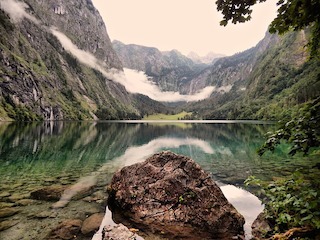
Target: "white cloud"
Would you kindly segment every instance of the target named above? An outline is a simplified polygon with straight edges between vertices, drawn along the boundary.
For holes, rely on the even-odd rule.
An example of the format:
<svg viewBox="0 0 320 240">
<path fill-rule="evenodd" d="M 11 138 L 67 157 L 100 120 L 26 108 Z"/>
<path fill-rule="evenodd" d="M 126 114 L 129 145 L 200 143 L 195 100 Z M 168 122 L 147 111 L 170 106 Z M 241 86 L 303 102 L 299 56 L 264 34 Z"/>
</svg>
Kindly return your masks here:
<svg viewBox="0 0 320 240">
<path fill-rule="evenodd" d="M 221 91 L 212 86 L 207 87 L 203 89 L 199 92 L 195 94 L 191 95 L 183 95 L 178 92 L 169 91 L 165 92 L 161 91 L 158 86 L 157 86 L 146 76 L 144 72 L 134 70 L 130 69 L 124 69 L 124 72 L 114 69 L 107 70 L 103 65 L 95 56 L 90 53 L 80 49 L 65 35 L 54 28 L 50 28 L 51 32 L 56 36 L 64 48 L 77 58 L 80 62 L 89 66 L 99 71 L 107 78 L 121 84 L 125 87 L 128 92 L 134 93 L 138 93 L 146 95 L 155 100 L 160 101 L 166 102 L 189 101 L 195 101 L 202 100 L 209 97 L 214 91 Z"/>
<path fill-rule="evenodd" d="M 218 88 L 211 86 L 206 87 L 197 93 L 192 95 L 183 95 L 178 92 L 168 91 L 161 91 L 159 87 L 157 86 L 142 72 L 130 69 L 124 69 L 124 72 L 114 69 L 106 70 L 105 65 L 92 54 L 80 49 L 64 34 L 54 27 L 52 27 L 48 30 L 59 40 L 63 47 L 78 59 L 82 63 L 101 72 L 105 77 L 121 84 L 125 87 L 128 92 L 141 94 L 149 96 L 150 98 L 158 101 L 169 102 L 188 101 L 186 102 L 197 101 L 207 98 L 215 91 L 221 92 L 222 91 L 230 91 L 229 86 Z M 38 24 L 40 23 L 36 18 L 26 12 L 28 5 L 25 3 L 14 0 L 0 0 L 1 8 L 9 14 L 11 19 L 15 22 L 20 22 L 24 17 Z"/>
<path fill-rule="evenodd" d="M 144 72 L 131 69 L 124 68 L 125 79 L 124 77 L 122 84 L 126 87 L 127 91 L 134 93 L 140 93 L 148 96 L 153 99 L 158 101 L 169 102 L 188 101 L 186 102 L 193 101 L 197 101 L 202 100 L 209 97 L 215 89 L 215 87 L 211 86 L 206 87 L 199 92 L 195 94 L 191 95 L 183 95 L 178 92 L 168 91 L 161 91 L 158 86 L 155 85 Z"/>
<path fill-rule="evenodd" d="M 214 151 L 208 142 L 195 138 L 158 138 L 153 140 L 148 143 L 141 146 L 135 146 L 128 148 L 122 156 L 114 160 L 117 163 L 123 164 L 127 166 L 140 162 L 144 161 L 148 157 L 157 152 L 164 149 L 173 148 L 178 148 L 181 146 L 195 146 L 199 148 L 204 152 L 208 154 L 213 154 Z"/>
<path fill-rule="evenodd" d="M 20 21 L 24 18 L 26 18 L 36 23 L 39 23 L 39 21 L 33 16 L 27 13 L 26 10 L 27 9 L 29 8 L 27 4 L 23 2 L 21 2 L 14 0 L 0 0 L 0 8 L 6 12 L 7 13 L 8 13 L 12 21 L 16 23 Z"/>
</svg>

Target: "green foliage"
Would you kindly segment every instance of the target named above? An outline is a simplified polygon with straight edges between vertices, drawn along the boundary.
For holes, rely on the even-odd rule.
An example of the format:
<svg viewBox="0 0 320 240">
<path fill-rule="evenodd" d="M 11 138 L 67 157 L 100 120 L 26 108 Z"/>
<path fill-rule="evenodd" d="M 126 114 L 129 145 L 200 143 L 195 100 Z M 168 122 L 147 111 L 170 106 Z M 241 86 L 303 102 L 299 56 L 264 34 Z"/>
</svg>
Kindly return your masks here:
<svg viewBox="0 0 320 240">
<path fill-rule="evenodd" d="M 21 105 L 13 106 L 5 102 L 3 102 L 4 108 L 6 110 L 7 114 L 10 118 L 15 120 L 18 121 L 38 121 L 42 120 L 42 117 L 35 114 L 32 110 L 27 107 Z"/>
<path fill-rule="evenodd" d="M 138 109 L 141 115 L 142 116 L 146 116 L 158 113 L 165 113 L 163 114 L 173 113 L 173 109 L 172 108 L 152 99 L 147 96 L 140 94 L 134 94 L 133 97 L 134 101 L 133 102 L 134 106 Z"/>
<path fill-rule="evenodd" d="M 304 169 L 304 174 L 298 171 L 294 172 L 290 177 L 283 179 L 277 180 L 267 183 L 253 177 L 250 177 L 244 182 L 248 185 L 259 187 L 262 200 L 265 205 L 264 211 L 266 220 L 272 225 L 272 234 L 280 232 L 284 232 L 291 228 L 300 227 L 306 227 L 320 231 L 320 180 L 319 163 L 316 166 L 310 169 Z M 258 151 L 260 155 L 269 150 L 273 151 L 276 146 L 280 144 L 282 140 L 292 145 L 289 154 L 293 155 L 299 152 L 303 152 L 306 156 L 312 147 L 320 147 L 320 97 L 304 107 L 295 118 L 285 123 L 276 131 L 269 134 L 269 138 L 262 147 Z"/>
<path fill-rule="evenodd" d="M 99 107 L 95 114 L 100 120 L 115 120 L 134 119 L 138 119 L 139 117 L 138 115 L 132 112 L 127 111 L 127 109 L 123 108 L 119 105 L 108 105 L 110 106 L 105 106 Z"/>
<path fill-rule="evenodd" d="M 222 84 L 227 74 L 240 72 L 245 70 L 241 68 L 239 62 L 246 66 L 250 66 L 250 61 L 254 62 L 251 72 L 247 75 L 241 75 L 229 93 L 221 94 L 215 93 L 210 98 L 194 103 L 189 103 L 185 108 L 186 111 L 197 112 L 199 117 L 203 119 L 245 119 L 270 120 L 291 119 L 307 103 L 317 98 L 320 94 L 320 61 L 316 58 L 307 61 L 307 55 L 303 46 L 304 42 L 303 40 L 305 32 L 294 32 L 277 39 L 267 50 L 262 53 L 257 53 L 258 49 L 247 52 L 247 51 L 228 58 L 218 60 L 215 64 L 216 68 L 212 68 L 215 72 L 210 78 L 215 80 L 210 84 L 217 85 Z M 242 86 L 246 89 L 241 91 Z M 260 54 L 256 58 L 255 54 Z"/>
<path fill-rule="evenodd" d="M 281 0 L 277 2 L 278 6 L 278 15 L 273 21 L 270 26 L 270 32 L 282 34 L 292 29 L 295 31 L 303 29 L 310 26 L 312 34 L 311 33 L 311 38 L 309 41 L 309 47 L 311 51 L 311 56 L 317 56 L 320 52 L 320 40 L 319 36 L 320 28 L 320 2 L 317 0 L 291 0 L 287 1 Z"/>
<path fill-rule="evenodd" d="M 274 151 L 275 147 L 281 143 L 281 140 L 284 140 L 292 145 L 289 155 L 293 155 L 298 152 L 302 152 L 305 154 L 307 154 L 311 148 L 320 146 L 320 98 L 319 98 L 309 104 L 303 109 L 300 112 L 298 116 L 291 120 L 287 122 L 282 124 L 280 128 L 277 131 L 268 133 L 268 139 L 264 144 L 258 151 L 259 155 L 262 155 L 265 151 L 269 150 Z"/>
<path fill-rule="evenodd" d="M 190 191 L 192 190 L 188 191 L 179 196 L 178 201 L 181 204 L 186 204 L 195 199 L 196 199 L 197 195 L 192 191 Z"/>
<path fill-rule="evenodd" d="M 118 117 L 115 111 L 114 110 L 114 109 L 106 107 L 102 107 L 98 109 L 95 113 L 96 116 L 101 120 L 117 120 L 118 118 Z"/>
<path fill-rule="evenodd" d="M 267 0 L 247 0 L 243 1 L 233 0 L 217 0 L 216 2 L 217 6 L 217 10 L 222 12 L 223 16 L 223 20 L 220 23 L 220 25 L 225 26 L 227 25 L 228 21 L 230 21 L 235 24 L 237 23 L 241 23 L 247 21 L 251 19 L 251 14 L 252 12 L 251 7 L 257 3 L 258 2 L 263 2 Z"/>
<path fill-rule="evenodd" d="M 319 171 L 315 171 L 307 180 L 306 175 L 296 172 L 287 178 L 266 183 L 252 176 L 245 181 L 246 185 L 256 186 L 260 188 L 260 196 L 265 206 L 264 212 L 266 218 L 273 228 L 273 234 L 280 232 L 283 232 L 291 228 L 298 227 L 308 226 L 314 229 L 320 229 L 320 190 Z"/>
<path fill-rule="evenodd" d="M 190 117 L 191 115 L 192 114 L 184 111 L 183 112 L 176 114 L 155 114 L 147 116 L 144 117 L 143 120 L 178 120 L 187 119 L 189 115 Z"/>
<path fill-rule="evenodd" d="M 73 68 L 76 71 L 80 71 L 81 73 L 81 67 L 77 59 L 72 55 L 68 52 L 64 51 L 66 52 L 63 52 L 63 55 L 69 66 Z"/>
</svg>

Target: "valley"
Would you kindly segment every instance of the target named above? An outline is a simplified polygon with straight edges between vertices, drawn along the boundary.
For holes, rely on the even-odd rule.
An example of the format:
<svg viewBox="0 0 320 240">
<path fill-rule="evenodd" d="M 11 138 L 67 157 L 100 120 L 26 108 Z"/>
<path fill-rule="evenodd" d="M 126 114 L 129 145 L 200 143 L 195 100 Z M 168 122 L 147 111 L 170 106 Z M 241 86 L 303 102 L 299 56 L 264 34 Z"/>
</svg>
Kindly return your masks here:
<svg viewBox="0 0 320 240">
<path fill-rule="evenodd" d="M 213 179 L 225 202 L 230 202 L 247 221 L 232 239 L 270 239 L 274 236 L 286 237 L 287 231 L 309 231 L 311 239 L 319 239 L 320 220 L 319 203 L 320 89 L 319 20 L 313 20 L 314 15 L 319 19 L 319 2 L 312 1 L 313 6 L 306 16 L 292 19 L 285 15 L 285 22 L 274 21 L 271 25 L 272 35 L 267 29 L 264 37 L 250 48 L 229 56 L 211 52 L 202 57 L 195 52 L 187 54 L 174 49 L 163 51 L 154 46 L 126 44 L 120 40 L 110 39 L 107 25 L 91 0 L 0 0 L 0 239 L 9 240 L 30 239 L 53 239 L 106 240 L 104 228 L 107 224 L 116 225 L 121 222 L 148 240 L 161 239 L 178 239 L 165 232 L 146 231 L 142 225 L 134 224 L 127 219 L 118 220 L 108 200 L 113 193 L 109 185 L 115 173 L 124 167 L 144 161 L 155 153 L 171 151 L 189 157 Z M 182 172 L 170 182 L 181 184 L 181 193 L 174 192 L 168 211 L 186 208 L 189 203 L 200 202 L 207 193 L 201 186 L 209 177 L 201 180 L 196 186 L 200 193 L 197 197 L 186 185 L 188 168 L 179 169 L 174 161 L 164 167 L 169 173 Z M 216 1 L 218 11 L 226 10 L 220 24 L 225 26 L 228 21 L 241 22 L 249 20 L 251 16 L 235 15 L 228 4 L 239 5 L 238 1 Z M 204 40 L 177 16 L 183 12 L 174 13 L 174 19 L 188 30 L 190 39 Z M 217 206 L 210 196 L 210 203 L 201 214 L 208 215 Z M 302 15 L 301 1 L 279 1 L 279 5 L 293 3 Z M 208 223 L 200 218 L 201 224 L 195 227 L 205 235 L 208 228 L 198 227 Z M 146 192 L 144 186 L 130 183 L 130 188 Z M 137 199 L 142 196 L 127 191 L 129 199 Z M 241 1 L 244 7 L 254 5 L 256 1 Z M 146 169 L 147 175 L 157 168 L 155 163 Z M 222 233 L 230 230 L 222 226 L 213 230 Z M 298 26 L 290 26 L 308 19 L 313 21 Z M 159 30 L 155 25 L 146 29 L 151 32 Z M 167 193 L 161 186 L 154 183 L 158 190 Z M 163 39 L 170 41 L 172 36 L 168 33 Z M 266 226 L 259 230 L 259 220 Z M 219 223 L 226 222 L 222 213 Z M 182 225 L 187 226 L 190 222 L 182 220 Z M 153 214 L 163 214 L 155 208 Z M 235 12 L 242 8 L 231 6 Z M 285 29 L 287 21 L 291 28 Z M 230 38 L 238 39 L 236 34 Z M 178 211 L 177 216 L 185 214 Z"/>
<path fill-rule="evenodd" d="M 52 6 L 61 6 L 65 9 L 72 9 L 72 0 L 68 3 L 58 2 L 39 3 L 35 1 L 28 1 L 27 5 L 18 5 L 26 16 L 12 22 L 9 10 L 4 9 L 0 11 L 2 34 L 0 38 L 1 49 L 0 84 L 0 119 L 24 121 L 41 120 L 85 120 L 142 119 L 145 115 L 167 113 L 192 112 L 191 119 L 251 119 L 278 120 L 284 116 L 289 117 L 309 102 L 320 96 L 320 65 L 318 57 L 308 61 L 308 53 L 305 47 L 310 34 L 308 30 L 288 33 L 282 36 L 266 33 L 265 37 L 255 46 L 232 56 L 212 55 L 212 62 L 205 59 L 202 63 L 193 52 L 192 59 L 175 50 L 162 52 L 156 48 L 131 44 L 127 45 L 117 41 L 110 42 L 105 26 L 101 18 L 90 2 L 78 2 L 78 12 L 56 12 Z M 137 71 L 137 75 L 123 76 L 123 68 Z M 83 14 L 87 16 L 73 23 L 71 19 Z M 85 21 L 89 26 L 79 31 L 79 24 L 83 25 Z M 65 25 L 67 17 L 69 25 Z M 8 41 L 13 37 L 15 41 Z"/>
</svg>

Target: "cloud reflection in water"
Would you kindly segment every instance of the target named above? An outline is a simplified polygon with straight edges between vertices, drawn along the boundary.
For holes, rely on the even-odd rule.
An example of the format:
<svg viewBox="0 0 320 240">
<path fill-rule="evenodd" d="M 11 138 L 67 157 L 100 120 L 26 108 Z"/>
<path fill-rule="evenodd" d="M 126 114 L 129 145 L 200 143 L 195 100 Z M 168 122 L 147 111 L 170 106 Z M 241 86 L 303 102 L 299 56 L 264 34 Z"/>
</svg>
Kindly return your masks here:
<svg viewBox="0 0 320 240">
<path fill-rule="evenodd" d="M 131 165 L 142 161 L 159 151 L 176 148 L 183 146 L 193 146 L 198 148 L 205 153 L 210 154 L 214 154 L 217 152 L 222 152 L 226 154 L 230 154 L 230 150 L 228 148 L 224 149 L 216 148 L 218 149 L 213 149 L 208 142 L 197 138 L 186 138 L 164 137 L 160 137 L 140 146 L 132 146 L 127 149 L 122 156 L 118 157 L 106 162 L 101 168 L 87 176 L 79 179 L 77 183 L 66 190 L 61 198 L 54 206 L 58 206 L 63 207 L 71 200 L 74 195 L 83 190 L 96 184 L 96 180 L 100 173 L 107 171 L 110 172 L 114 172 L 123 167 Z M 231 185 L 222 185 L 221 188 L 226 197 L 245 218 L 246 219 L 245 230 L 247 237 L 251 237 L 251 225 L 255 218 L 264 209 L 259 199 L 250 193 L 244 190 Z M 107 208 L 104 223 L 112 224 L 111 214 Z M 102 224 L 98 233 L 92 238 L 96 240 L 98 235 L 100 236 L 103 227 Z"/>
</svg>

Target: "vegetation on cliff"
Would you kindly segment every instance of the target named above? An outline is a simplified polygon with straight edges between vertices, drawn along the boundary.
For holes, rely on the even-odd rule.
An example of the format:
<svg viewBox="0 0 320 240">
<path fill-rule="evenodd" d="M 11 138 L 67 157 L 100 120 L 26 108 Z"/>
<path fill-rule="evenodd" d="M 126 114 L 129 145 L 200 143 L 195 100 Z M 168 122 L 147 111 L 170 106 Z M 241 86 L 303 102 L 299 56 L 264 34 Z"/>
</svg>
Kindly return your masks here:
<svg viewBox="0 0 320 240">
<path fill-rule="evenodd" d="M 301 31 L 299 32 L 291 32 L 281 37 L 267 34 L 265 38 L 254 48 L 227 58 L 223 58 L 217 61 L 212 67 L 212 71 L 209 78 L 212 84 L 220 86 L 229 83 L 233 84 L 232 90 L 226 93 L 215 93 L 208 99 L 195 103 L 191 103 L 186 106 L 187 111 L 197 112 L 198 118 L 211 119 L 254 119 L 277 120 L 294 116 L 297 111 L 309 102 L 317 98 L 320 94 L 320 61 L 316 57 L 308 61 L 308 53 L 304 47 L 308 36 L 308 31 Z"/>
<path fill-rule="evenodd" d="M 29 121 L 38 120 L 67 120 L 104 119 L 140 118 L 139 112 L 131 103 L 131 96 L 122 85 L 109 79 L 98 71 L 80 62 L 77 57 L 70 53 L 53 34 L 51 30 L 53 26 L 67 36 L 78 48 L 91 53 L 104 65 L 106 70 L 113 68 L 121 70 L 122 66 L 113 49 L 102 20 L 90 1 L 76 1 L 77 7 L 72 11 L 74 1 L 61 2 L 51 1 L 40 3 L 36 1 L 28 1 L 27 5 L 18 5 L 27 17 L 16 20 L 5 11 L 0 10 L 1 31 L 0 42 L 1 47 L 0 56 L 0 119 L 5 120 Z M 91 37 L 95 36 L 95 39 L 87 39 Z M 59 6 L 61 11 L 56 11 Z"/>
</svg>

